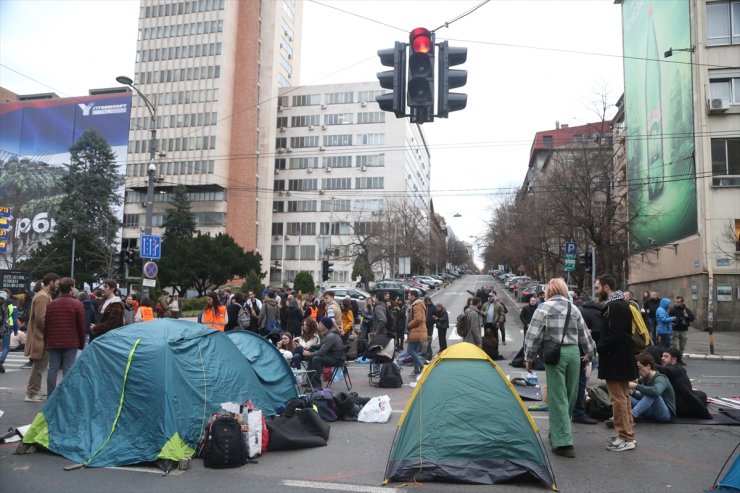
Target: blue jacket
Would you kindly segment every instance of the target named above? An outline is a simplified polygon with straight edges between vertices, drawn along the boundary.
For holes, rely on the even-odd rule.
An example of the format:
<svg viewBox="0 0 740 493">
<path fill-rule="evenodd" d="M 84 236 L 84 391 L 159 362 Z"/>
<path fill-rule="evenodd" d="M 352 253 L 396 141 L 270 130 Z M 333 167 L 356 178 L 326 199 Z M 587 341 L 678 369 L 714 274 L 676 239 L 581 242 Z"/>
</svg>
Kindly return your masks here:
<svg viewBox="0 0 740 493">
<path fill-rule="evenodd" d="M 672 323 L 676 318 L 669 316 L 668 311 L 668 307 L 672 301 L 668 298 L 661 299 L 659 307 L 656 312 L 657 328 L 657 335 L 668 335 L 672 334 Z"/>
</svg>

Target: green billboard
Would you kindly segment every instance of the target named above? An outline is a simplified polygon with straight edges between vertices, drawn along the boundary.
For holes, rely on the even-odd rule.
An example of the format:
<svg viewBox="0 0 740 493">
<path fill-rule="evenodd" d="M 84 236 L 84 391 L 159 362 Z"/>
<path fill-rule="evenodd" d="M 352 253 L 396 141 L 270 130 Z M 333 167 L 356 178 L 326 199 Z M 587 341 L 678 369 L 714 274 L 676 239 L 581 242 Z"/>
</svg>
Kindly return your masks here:
<svg viewBox="0 0 740 493">
<path fill-rule="evenodd" d="M 697 208 L 694 145 L 691 32 L 690 25 L 689 0 L 625 0 L 622 7 L 623 23 L 627 174 L 630 219 L 630 251 L 637 252 L 664 245 L 697 232 Z"/>
</svg>

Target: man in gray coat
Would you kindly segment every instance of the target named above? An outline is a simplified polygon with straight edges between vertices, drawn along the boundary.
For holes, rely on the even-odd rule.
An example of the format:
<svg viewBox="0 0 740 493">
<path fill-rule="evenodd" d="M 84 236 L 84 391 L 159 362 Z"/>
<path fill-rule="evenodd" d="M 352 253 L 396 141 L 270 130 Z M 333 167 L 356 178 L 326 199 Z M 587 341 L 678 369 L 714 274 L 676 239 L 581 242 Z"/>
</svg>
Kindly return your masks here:
<svg viewBox="0 0 740 493">
<path fill-rule="evenodd" d="M 482 343 L 481 334 L 482 316 L 480 310 L 481 299 L 477 297 L 473 297 L 469 307 L 464 311 L 468 328 L 468 332 L 462 342 L 468 342 L 476 345 L 480 348 Z"/>
</svg>

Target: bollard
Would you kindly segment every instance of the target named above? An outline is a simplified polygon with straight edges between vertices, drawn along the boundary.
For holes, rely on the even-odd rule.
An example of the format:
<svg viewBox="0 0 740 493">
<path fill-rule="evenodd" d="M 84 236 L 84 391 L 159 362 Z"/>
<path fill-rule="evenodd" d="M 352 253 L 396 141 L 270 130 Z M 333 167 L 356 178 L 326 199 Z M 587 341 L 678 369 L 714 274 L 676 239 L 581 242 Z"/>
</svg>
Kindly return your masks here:
<svg viewBox="0 0 740 493">
<path fill-rule="evenodd" d="M 707 329 L 709 340 L 709 350 L 711 355 L 715 355 L 714 346 L 713 330 L 711 325 L 707 327 Z"/>
</svg>

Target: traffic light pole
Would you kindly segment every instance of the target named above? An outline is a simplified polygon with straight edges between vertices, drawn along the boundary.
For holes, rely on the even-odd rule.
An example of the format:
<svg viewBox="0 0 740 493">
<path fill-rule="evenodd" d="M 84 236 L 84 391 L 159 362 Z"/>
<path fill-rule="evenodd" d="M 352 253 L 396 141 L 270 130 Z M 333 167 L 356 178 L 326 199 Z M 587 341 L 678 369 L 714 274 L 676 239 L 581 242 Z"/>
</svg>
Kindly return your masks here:
<svg viewBox="0 0 740 493">
<path fill-rule="evenodd" d="M 591 246 L 591 272 L 592 282 L 591 284 L 592 294 L 594 289 L 595 284 L 596 274 L 595 270 L 596 268 L 596 250 L 594 246 Z"/>
</svg>

